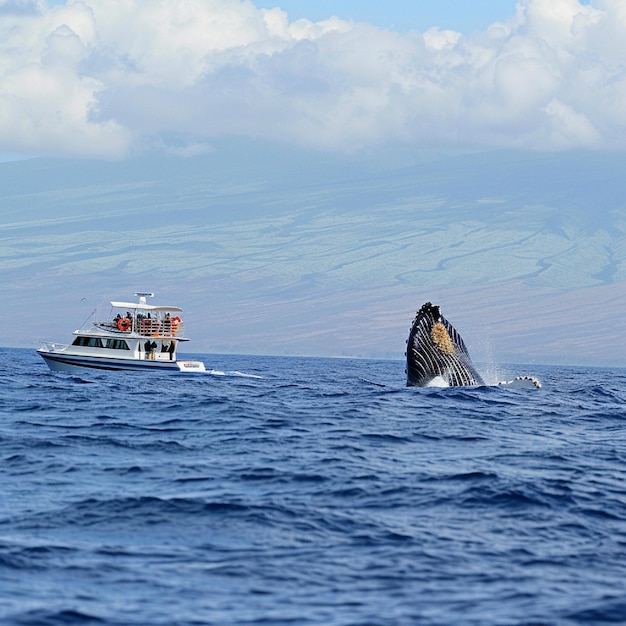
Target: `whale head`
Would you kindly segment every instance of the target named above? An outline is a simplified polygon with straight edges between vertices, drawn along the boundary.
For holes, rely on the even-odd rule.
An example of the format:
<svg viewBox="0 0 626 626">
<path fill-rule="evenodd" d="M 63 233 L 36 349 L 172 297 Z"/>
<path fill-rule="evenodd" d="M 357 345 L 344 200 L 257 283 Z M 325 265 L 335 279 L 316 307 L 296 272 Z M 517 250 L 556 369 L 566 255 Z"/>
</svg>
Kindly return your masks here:
<svg viewBox="0 0 626 626">
<path fill-rule="evenodd" d="M 472 362 L 462 338 L 452 325 L 441 315 L 440 307 L 427 302 L 418 311 L 412 325 L 407 342 L 406 359 L 407 386 L 416 386 L 425 387 L 436 383 L 437 386 L 466 386 L 485 384 Z"/>
</svg>

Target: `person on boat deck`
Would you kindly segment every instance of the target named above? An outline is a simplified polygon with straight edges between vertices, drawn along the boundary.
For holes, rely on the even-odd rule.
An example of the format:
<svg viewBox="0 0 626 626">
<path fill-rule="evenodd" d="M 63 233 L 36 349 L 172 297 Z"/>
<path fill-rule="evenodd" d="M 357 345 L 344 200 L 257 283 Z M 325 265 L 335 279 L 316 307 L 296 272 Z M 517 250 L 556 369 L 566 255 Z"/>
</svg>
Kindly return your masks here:
<svg viewBox="0 0 626 626">
<path fill-rule="evenodd" d="M 175 348 L 175 343 L 173 340 L 171 343 L 170 341 L 169 352 L 169 356 L 170 360 L 173 360 L 174 356 Z"/>
<path fill-rule="evenodd" d="M 156 349 L 157 345 L 155 342 L 152 342 L 149 340 L 144 343 L 144 349 L 146 353 L 146 357 L 150 359 L 154 358 L 153 357 L 154 350 Z"/>
<path fill-rule="evenodd" d="M 115 324 L 116 323 L 121 319 L 121 315 L 118 313 L 120 312 L 118 312 L 114 319 Z"/>
</svg>

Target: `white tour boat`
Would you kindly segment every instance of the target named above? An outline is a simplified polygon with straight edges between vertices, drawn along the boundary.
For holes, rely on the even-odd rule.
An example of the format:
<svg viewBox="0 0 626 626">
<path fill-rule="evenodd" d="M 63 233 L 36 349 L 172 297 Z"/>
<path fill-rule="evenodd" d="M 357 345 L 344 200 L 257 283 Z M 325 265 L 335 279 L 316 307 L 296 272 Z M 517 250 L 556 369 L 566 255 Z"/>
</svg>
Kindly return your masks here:
<svg viewBox="0 0 626 626">
<path fill-rule="evenodd" d="M 77 368 L 89 368 L 103 370 L 141 370 L 187 372 L 205 372 L 205 364 L 199 361 L 177 359 L 178 344 L 188 340 L 184 335 L 184 324 L 180 316 L 183 308 L 172 306 L 158 306 L 147 304 L 146 298 L 155 294 L 142 292 L 134 294 L 140 298 L 138 303 L 111 302 L 111 310 L 108 317 L 101 317 L 96 309 L 81 329 L 74 331 L 75 337 L 71 344 L 43 342 L 37 351 L 53 371 L 71 371 Z"/>
</svg>

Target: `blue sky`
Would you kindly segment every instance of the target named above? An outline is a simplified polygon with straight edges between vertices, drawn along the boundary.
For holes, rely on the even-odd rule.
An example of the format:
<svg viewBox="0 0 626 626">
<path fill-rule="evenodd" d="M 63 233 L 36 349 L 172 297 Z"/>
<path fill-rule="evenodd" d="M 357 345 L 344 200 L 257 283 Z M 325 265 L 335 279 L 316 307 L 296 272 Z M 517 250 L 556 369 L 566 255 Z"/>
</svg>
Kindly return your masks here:
<svg viewBox="0 0 626 626">
<path fill-rule="evenodd" d="M 415 30 L 424 31 L 434 27 L 457 30 L 465 34 L 484 29 L 493 23 L 510 18 L 515 13 L 517 0 L 389 0 L 383 1 L 377 0 L 251 0 L 256 7 L 269 9 L 278 7 L 287 12 L 291 21 L 304 18 L 314 21 L 324 20 L 333 15 L 342 19 L 366 22 L 380 27 L 400 31 Z M 65 4 L 65 0 L 47 0 L 50 6 Z M 580 4 L 588 5 L 590 0 L 581 0 Z"/>
<path fill-rule="evenodd" d="M 307 18 L 316 21 L 335 15 L 343 19 L 367 22 L 381 27 L 402 31 L 413 29 L 424 31 L 432 27 L 447 28 L 466 33 L 484 29 L 494 22 L 506 19 L 515 13 L 516 0 L 368 0 L 277 0 L 256 0 L 254 4 L 260 8 L 271 8 L 278 6 L 289 14 L 291 19 Z"/>
<path fill-rule="evenodd" d="M 251 0 L 259 8 L 270 8 L 278 7 L 287 12 L 292 20 L 304 18 L 314 21 L 319 21 L 334 15 L 343 19 L 367 22 L 380 27 L 403 31 L 414 29 L 423 31 L 433 27 L 453 29 L 465 33 L 484 29 L 494 22 L 506 19 L 515 13 L 516 0 L 357 0 Z M 65 4 L 64 0 L 49 0 L 48 5 L 58 5 Z"/>
</svg>

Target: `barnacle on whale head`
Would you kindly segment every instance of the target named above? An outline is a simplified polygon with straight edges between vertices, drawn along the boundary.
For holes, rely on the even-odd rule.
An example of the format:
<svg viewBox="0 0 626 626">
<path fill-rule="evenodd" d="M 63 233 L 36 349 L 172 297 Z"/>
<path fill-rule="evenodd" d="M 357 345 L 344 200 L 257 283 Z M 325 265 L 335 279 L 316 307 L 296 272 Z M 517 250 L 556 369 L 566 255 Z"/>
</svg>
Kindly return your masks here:
<svg viewBox="0 0 626 626">
<path fill-rule="evenodd" d="M 455 353 L 455 350 L 453 342 L 445 326 L 441 322 L 437 322 L 432 326 L 431 335 L 433 341 L 439 350 L 447 354 L 451 355 Z"/>
</svg>

